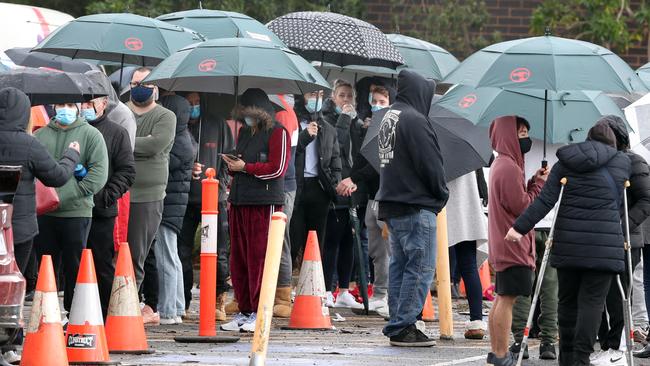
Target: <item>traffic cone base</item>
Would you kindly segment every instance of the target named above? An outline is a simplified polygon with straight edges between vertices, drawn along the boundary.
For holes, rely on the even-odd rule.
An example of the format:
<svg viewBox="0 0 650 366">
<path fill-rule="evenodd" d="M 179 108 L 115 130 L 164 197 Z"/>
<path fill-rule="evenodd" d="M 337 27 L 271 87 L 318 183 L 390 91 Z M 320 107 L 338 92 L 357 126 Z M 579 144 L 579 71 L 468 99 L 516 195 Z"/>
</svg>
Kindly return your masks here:
<svg viewBox="0 0 650 366">
<path fill-rule="evenodd" d="M 155 352 L 148 347 L 142 314 L 139 304 L 139 300 L 129 247 L 127 243 L 120 243 L 115 273 L 107 315 L 106 326 L 107 345 L 110 353 L 148 354 Z"/>
<path fill-rule="evenodd" d="M 42 365 L 59 366 L 68 365 L 68 361 L 63 333 L 59 303 L 51 256 L 45 254 L 42 258 L 34 297 L 28 325 L 26 329 L 26 335 L 20 364 L 24 366 L 38 366 Z"/>
<path fill-rule="evenodd" d="M 317 237 L 315 231 L 310 231 L 308 237 L 295 299 L 289 323 L 287 329 L 333 330 L 329 313 L 329 308 L 325 307 L 326 296 L 325 285 Z"/>
</svg>

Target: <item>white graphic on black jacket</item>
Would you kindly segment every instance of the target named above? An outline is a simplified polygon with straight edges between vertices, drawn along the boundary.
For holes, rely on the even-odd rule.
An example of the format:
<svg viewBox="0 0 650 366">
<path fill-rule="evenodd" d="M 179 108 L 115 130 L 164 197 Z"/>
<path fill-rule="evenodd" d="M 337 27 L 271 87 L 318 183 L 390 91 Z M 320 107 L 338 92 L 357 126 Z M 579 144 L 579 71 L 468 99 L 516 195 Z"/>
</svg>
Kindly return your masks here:
<svg viewBox="0 0 650 366">
<path fill-rule="evenodd" d="M 396 130 L 401 112 L 402 111 L 391 109 L 385 114 L 380 125 L 378 139 L 380 163 L 380 166 L 383 167 L 393 159 L 396 139 Z"/>
</svg>

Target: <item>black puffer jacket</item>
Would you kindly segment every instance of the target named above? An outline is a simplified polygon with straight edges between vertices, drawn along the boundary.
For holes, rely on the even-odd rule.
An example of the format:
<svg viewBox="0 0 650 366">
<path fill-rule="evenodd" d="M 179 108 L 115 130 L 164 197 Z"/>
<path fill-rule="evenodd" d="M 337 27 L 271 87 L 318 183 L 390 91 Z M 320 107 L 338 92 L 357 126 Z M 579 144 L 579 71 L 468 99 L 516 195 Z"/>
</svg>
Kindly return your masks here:
<svg viewBox="0 0 650 366">
<path fill-rule="evenodd" d="M 360 150 L 364 135 L 362 128 L 362 122 L 358 117 L 352 118 L 348 115 L 337 112 L 335 103 L 330 98 L 324 101 L 322 112 L 323 120 L 335 128 L 337 134 L 340 153 L 341 167 L 341 178 L 344 179 L 350 177 L 355 160 Z M 345 208 L 350 206 L 350 197 L 337 196 L 336 203 L 336 208 Z"/>
<path fill-rule="evenodd" d="M 551 255 L 551 265 L 557 268 L 584 269 L 620 273 L 625 270 L 623 239 L 621 220 L 622 197 L 624 182 L 629 179 L 631 166 L 629 158 L 612 147 L 596 141 L 586 141 L 581 143 L 566 146 L 559 149 L 557 155 L 559 162 L 554 165 L 545 185 L 538 197 L 516 221 L 513 226 L 516 231 L 523 234 L 529 232 L 553 207 L 558 199 L 561 185 L 560 180 L 564 177 L 568 178 L 564 194 L 557 213 L 553 247 Z M 608 179 L 607 171 L 612 176 Z"/>
<path fill-rule="evenodd" d="M 192 166 L 195 158 L 195 150 L 190 133 L 188 129 L 188 124 L 190 113 L 190 104 L 185 98 L 175 95 L 162 97 L 161 102 L 162 106 L 174 112 L 176 116 L 176 133 L 174 143 L 170 152 L 169 159 L 169 175 L 164 202 L 164 209 L 161 224 L 168 226 L 178 234 L 180 232 L 188 201 L 190 186 Z"/>
<path fill-rule="evenodd" d="M 316 141 L 319 155 L 318 176 L 320 182 L 323 188 L 333 201 L 336 197 L 336 188 L 341 179 L 341 161 L 338 140 L 335 128 L 324 121 L 320 112 L 317 117 L 317 122 L 319 126 Z M 297 187 L 296 196 L 296 202 L 299 201 L 304 184 L 304 174 L 306 154 L 306 147 L 315 139 L 309 135 L 306 129 L 303 129 L 300 123 L 313 120 L 313 116 L 307 112 L 304 106 L 304 98 L 296 94 L 295 99 L 294 110 L 298 118 L 300 131 L 296 153 L 295 163 Z"/>
<path fill-rule="evenodd" d="M 127 130 L 113 121 L 110 112 L 112 108 L 109 107 L 102 116 L 94 121 L 89 121 L 89 124 L 99 130 L 103 137 L 106 144 L 108 156 L 108 178 L 106 183 L 102 189 L 94 197 L 93 217 L 113 217 L 118 216 L 117 201 L 123 194 L 127 192 L 134 182 L 136 173 L 133 151 L 131 147 L 130 140 Z"/>
<path fill-rule="evenodd" d="M 58 187 L 62 186 L 69 180 L 80 157 L 79 152 L 67 148 L 59 162 L 55 161 L 42 144 L 35 138 L 25 132 L 30 116 L 30 101 L 24 93 L 14 88 L 5 88 L 0 90 L 0 165 L 22 165 L 21 179 L 13 201 L 13 215 L 12 220 L 14 243 L 20 243 L 30 240 L 38 234 L 38 226 L 36 216 L 35 189 L 34 178 L 38 178 L 47 186 Z"/>
</svg>

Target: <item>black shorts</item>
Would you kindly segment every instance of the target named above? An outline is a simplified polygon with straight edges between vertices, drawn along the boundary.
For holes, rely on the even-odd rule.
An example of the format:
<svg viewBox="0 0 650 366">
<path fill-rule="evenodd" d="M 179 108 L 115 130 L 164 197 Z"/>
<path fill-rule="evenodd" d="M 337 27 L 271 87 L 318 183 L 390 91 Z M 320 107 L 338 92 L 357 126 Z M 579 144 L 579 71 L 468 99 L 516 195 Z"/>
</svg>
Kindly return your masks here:
<svg viewBox="0 0 650 366">
<path fill-rule="evenodd" d="M 511 296 L 530 296 L 532 292 L 535 275 L 534 271 L 530 267 L 524 266 L 513 266 L 501 272 L 496 272 L 495 291 L 498 295 Z"/>
</svg>

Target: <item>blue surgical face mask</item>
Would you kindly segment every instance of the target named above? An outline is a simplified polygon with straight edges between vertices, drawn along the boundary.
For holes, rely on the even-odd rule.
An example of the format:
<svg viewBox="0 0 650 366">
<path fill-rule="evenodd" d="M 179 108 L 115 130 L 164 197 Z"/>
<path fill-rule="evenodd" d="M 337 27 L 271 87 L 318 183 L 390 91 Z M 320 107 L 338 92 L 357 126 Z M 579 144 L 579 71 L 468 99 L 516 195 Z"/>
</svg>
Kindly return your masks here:
<svg viewBox="0 0 650 366">
<path fill-rule="evenodd" d="M 306 109 L 309 113 L 313 113 L 318 112 L 321 110 L 322 106 L 322 98 L 308 98 L 305 105 Z"/>
<path fill-rule="evenodd" d="M 379 105 L 371 105 L 371 110 L 373 113 L 378 111 L 384 108 L 383 106 Z"/>
<path fill-rule="evenodd" d="M 87 121 L 91 122 L 96 120 L 97 118 L 94 108 L 88 108 L 86 109 L 82 109 L 81 112 L 81 116 L 83 116 L 86 120 Z"/>
<path fill-rule="evenodd" d="M 190 117 L 190 119 L 194 120 L 199 118 L 200 116 L 200 105 L 193 105 L 195 106 L 191 106 Z"/>
<path fill-rule="evenodd" d="M 63 125 L 69 125 L 76 121 L 77 117 L 77 110 L 74 108 L 70 108 L 64 107 L 66 108 L 60 108 L 56 109 L 56 117 L 55 117 L 58 122 Z"/>
<path fill-rule="evenodd" d="M 337 106 L 336 105 L 335 110 L 337 114 L 341 114 L 342 110 L 341 107 Z"/>
<path fill-rule="evenodd" d="M 143 103 L 150 99 L 154 91 L 154 88 L 150 88 L 140 85 L 131 88 L 131 99 L 136 102 L 141 103 Z"/>
<path fill-rule="evenodd" d="M 251 117 L 244 117 L 245 123 L 250 127 L 254 126 L 255 124 L 255 119 Z"/>
</svg>

